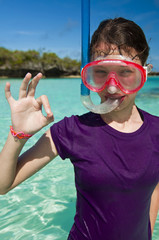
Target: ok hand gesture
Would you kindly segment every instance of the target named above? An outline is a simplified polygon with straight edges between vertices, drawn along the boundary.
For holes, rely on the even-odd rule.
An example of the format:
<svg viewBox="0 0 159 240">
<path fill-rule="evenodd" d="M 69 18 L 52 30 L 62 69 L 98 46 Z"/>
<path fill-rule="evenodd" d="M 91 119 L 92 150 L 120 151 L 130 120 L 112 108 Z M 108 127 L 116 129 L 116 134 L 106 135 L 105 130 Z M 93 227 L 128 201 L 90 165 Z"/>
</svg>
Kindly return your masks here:
<svg viewBox="0 0 159 240">
<path fill-rule="evenodd" d="M 35 99 L 35 92 L 37 85 L 39 81 L 42 77 L 41 73 L 37 74 L 31 81 L 31 75 L 32 74 L 28 73 L 22 82 L 19 92 L 19 98 L 17 101 L 12 97 L 10 89 L 10 83 L 6 83 L 5 90 L 5 95 L 11 109 L 11 117 L 13 129 L 16 131 L 21 131 L 27 134 L 33 134 L 37 132 L 42 128 L 50 123 L 54 120 L 53 116 L 47 96 L 43 95 Z M 42 104 L 46 113 L 46 116 L 43 115 L 42 110 Z"/>
</svg>

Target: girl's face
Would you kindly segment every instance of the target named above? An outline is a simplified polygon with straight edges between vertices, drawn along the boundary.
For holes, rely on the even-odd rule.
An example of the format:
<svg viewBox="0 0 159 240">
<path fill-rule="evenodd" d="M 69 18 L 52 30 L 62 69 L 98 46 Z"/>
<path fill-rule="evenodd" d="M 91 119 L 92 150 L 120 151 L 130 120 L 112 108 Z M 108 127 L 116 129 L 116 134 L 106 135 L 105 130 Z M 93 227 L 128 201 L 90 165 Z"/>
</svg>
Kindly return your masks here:
<svg viewBox="0 0 159 240">
<path fill-rule="evenodd" d="M 130 94 L 126 94 L 122 92 L 118 86 L 116 86 L 115 91 L 110 90 L 113 89 L 113 82 L 110 81 L 109 83 L 103 91 L 99 92 L 98 93 L 101 99 L 101 102 L 103 102 L 107 100 L 108 98 L 113 99 L 119 99 L 120 101 L 120 103 L 118 107 L 114 110 L 112 111 L 118 111 L 122 110 L 126 108 L 130 108 L 134 105 L 136 94 L 137 96 L 137 92 Z M 132 56 L 136 56 L 137 54 L 137 52 L 133 49 L 132 48 L 131 55 L 131 56 L 126 53 L 127 52 L 122 51 L 122 55 L 126 57 L 132 58 Z M 117 47 L 115 46 L 111 46 L 112 51 L 111 52 L 111 56 L 114 55 L 120 55 Z M 105 52 L 106 50 L 106 45 L 101 43 L 98 47 L 97 51 L 100 52 Z M 141 65 L 141 62 L 138 57 L 137 59 L 134 59 L 133 62 L 134 62 Z M 98 57 L 102 57 L 102 55 L 100 56 L 96 56 L 96 58 Z M 92 59 L 95 60 L 97 59 Z"/>
</svg>

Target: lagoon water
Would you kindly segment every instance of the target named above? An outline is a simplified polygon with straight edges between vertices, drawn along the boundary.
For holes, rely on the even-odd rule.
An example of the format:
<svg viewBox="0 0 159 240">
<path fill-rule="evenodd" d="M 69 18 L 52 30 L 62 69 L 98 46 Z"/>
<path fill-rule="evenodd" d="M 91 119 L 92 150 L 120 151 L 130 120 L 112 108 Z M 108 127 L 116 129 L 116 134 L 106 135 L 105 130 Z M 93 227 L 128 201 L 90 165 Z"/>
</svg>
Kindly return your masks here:
<svg viewBox="0 0 159 240">
<path fill-rule="evenodd" d="M 69 160 L 63 161 L 58 157 L 39 172 L 10 192 L 6 195 L 0 197 L 0 240 L 65 240 L 72 225 L 75 211 L 76 197 L 74 182 L 73 168 Z M 45 79 L 40 81 L 37 91 L 37 96 L 44 94 L 47 94 L 55 117 L 55 122 L 60 120 L 65 116 L 70 116 L 73 114 L 82 114 L 88 111 L 82 106 L 80 99 L 80 79 Z M 159 77 L 149 77 L 149 78 L 144 87 L 138 94 L 136 101 L 137 106 L 144 110 L 156 115 L 159 116 Z M 8 133 L 10 124 L 10 112 L 8 104 L 4 96 L 4 88 L 6 81 L 10 81 L 12 94 L 16 99 L 18 96 L 18 92 L 21 81 L 17 79 L 12 79 L 4 80 L 0 79 L 0 99 L 1 103 L 0 116 L 0 150 L 1 150 Z M 49 127 L 47 126 L 29 140 L 24 148 L 24 152 L 29 147 L 33 145 L 41 135 Z M 153 236 L 153 240 L 159 240 L 159 216 L 158 214 Z M 93 94 L 94 100 L 98 102 Z"/>
</svg>

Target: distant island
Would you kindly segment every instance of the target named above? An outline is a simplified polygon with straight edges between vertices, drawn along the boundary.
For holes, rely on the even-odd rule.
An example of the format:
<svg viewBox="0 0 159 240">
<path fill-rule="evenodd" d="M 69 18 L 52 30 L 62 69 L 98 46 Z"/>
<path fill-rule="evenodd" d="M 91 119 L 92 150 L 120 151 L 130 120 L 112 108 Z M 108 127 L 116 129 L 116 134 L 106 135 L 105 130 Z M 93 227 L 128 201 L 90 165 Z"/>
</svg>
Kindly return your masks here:
<svg viewBox="0 0 159 240">
<path fill-rule="evenodd" d="M 23 78 L 27 72 L 30 72 L 33 76 L 40 72 L 44 73 L 43 74 L 46 78 L 63 77 L 76 77 L 80 76 L 80 70 L 81 62 L 76 60 L 74 60 L 68 57 L 63 58 L 59 58 L 55 53 L 49 52 L 45 52 L 41 54 L 37 51 L 34 50 L 22 51 L 17 50 L 13 51 L 7 49 L 2 47 L 0 47 L 0 77 L 17 78 Z"/>
<path fill-rule="evenodd" d="M 12 51 L 2 47 L 0 47 L 0 78 L 23 78 L 27 72 L 30 72 L 33 76 L 40 72 L 42 72 L 43 76 L 47 78 L 73 77 L 80 77 L 80 72 L 81 62 L 76 60 L 74 60 L 68 57 L 62 58 L 58 57 L 55 53 L 49 52 L 43 52 L 41 55 L 40 52 L 34 50 L 22 51 L 18 50 Z M 148 75 L 150 76 L 159 75 L 159 72 L 152 72 Z"/>
<path fill-rule="evenodd" d="M 151 76 L 158 76 L 159 74 L 159 72 L 152 72 L 147 75 Z"/>
</svg>

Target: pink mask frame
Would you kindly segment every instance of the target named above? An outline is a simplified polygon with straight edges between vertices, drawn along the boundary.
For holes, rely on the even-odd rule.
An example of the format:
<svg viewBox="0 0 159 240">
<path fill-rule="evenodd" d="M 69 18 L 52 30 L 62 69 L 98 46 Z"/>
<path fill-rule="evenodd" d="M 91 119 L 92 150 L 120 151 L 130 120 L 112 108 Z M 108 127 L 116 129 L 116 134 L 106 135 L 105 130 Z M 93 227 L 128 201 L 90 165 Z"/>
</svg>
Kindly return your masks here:
<svg viewBox="0 0 159 240">
<path fill-rule="evenodd" d="M 126 94 L 131 94 L 136 92 L 140 90 L 143 86 L 147 79 L 147 73 L 151 71 L 152 67 L 152 65 L 144 66 L 144 67 L 132 61 L 128 61 L 124 59 L 119 58 L 113 59 L 115 58 L 108 58 L 110 59 L 105 59 L 94 61 L 89 63 L 82 69 L 81 73 L 81 77 L 83 82 L 86 87 L 92 91 L 96 92 L 100 92 L 104 90 L 107 86 L 112 78 L 113 80 L 113 85 L 118 87 L 120 90 Z M 125 66 L 130 67 L 138 71 L 139 74 L 140 72 L 140 81 L 138 86 L 137 86 L 133 89 L 128 89 L 124 88 L 124 87 L 118 78 L 118 76 L 115 71 L 111 71 L 105 79 L 104 84 L 100 87 L 96 87 L 88 83 L 87 78 L 88 80 L 88 69 L 92 68 L 91 67 L 107 65 L 108 66 L 112 64 L 114 64 L 117 66 Z"/>
</svg>

